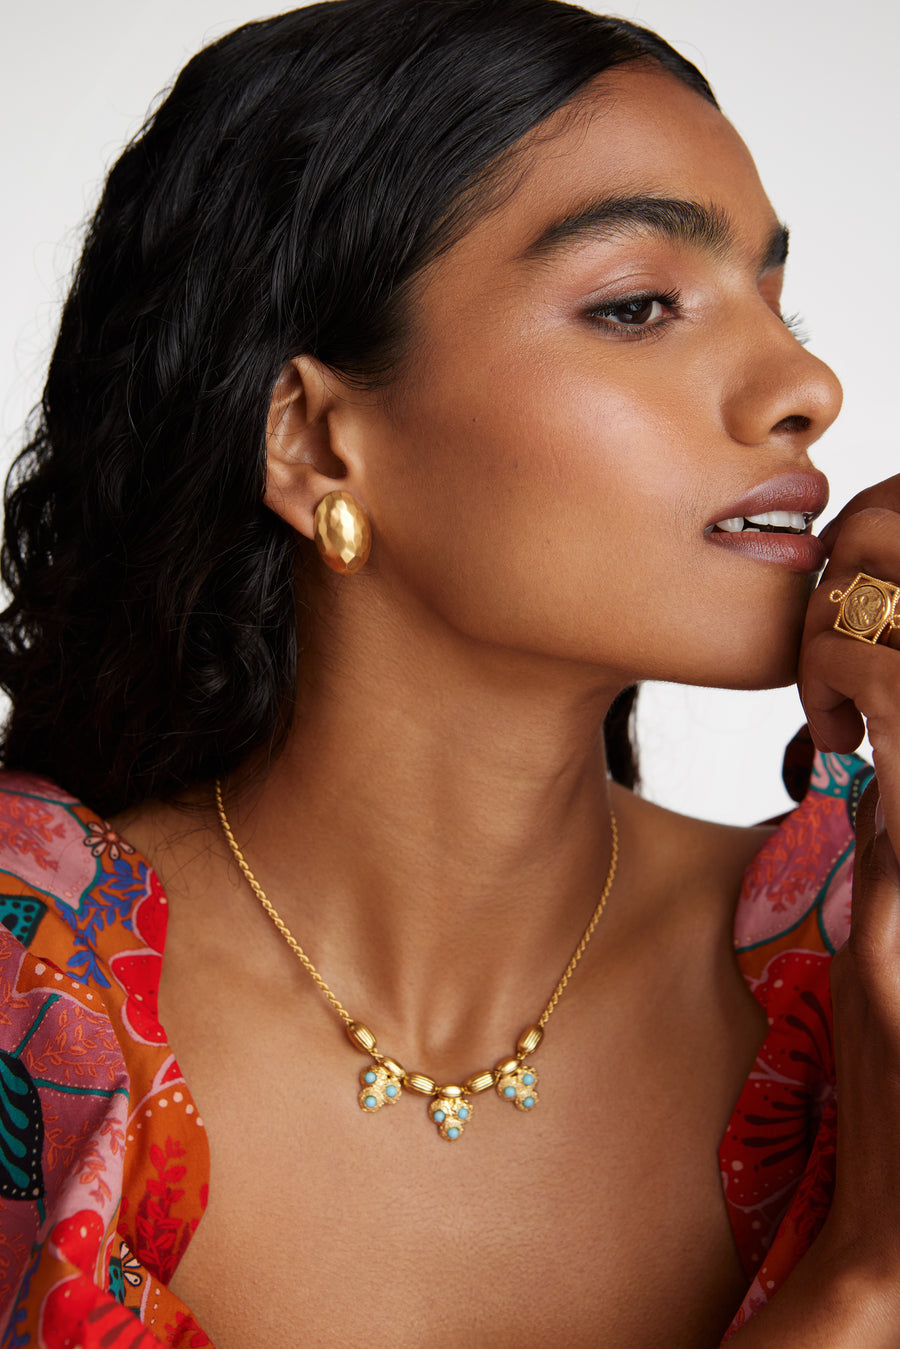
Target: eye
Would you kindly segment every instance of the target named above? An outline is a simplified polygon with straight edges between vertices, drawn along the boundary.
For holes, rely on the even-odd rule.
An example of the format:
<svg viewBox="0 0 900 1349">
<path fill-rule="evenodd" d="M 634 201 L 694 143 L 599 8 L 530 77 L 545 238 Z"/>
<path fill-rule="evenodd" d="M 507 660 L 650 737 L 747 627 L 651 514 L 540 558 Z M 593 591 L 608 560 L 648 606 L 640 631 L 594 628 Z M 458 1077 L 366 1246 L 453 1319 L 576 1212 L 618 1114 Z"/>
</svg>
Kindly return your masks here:
<svg viewBox="0 0 900 1349">
<path fill-rule="evenodd" d="M 677 293 L 631 295 L 590 309 L 588 317 L 610 332 L 635 337 L 649 335 L 648 330 L 657 330 L 667 323 L 679 309 L 679 297 Z"/>
<path fill-rule="evenodd" d="M 644 325 L 663 316 L 663 306 L 659 300 L 651 297 L 642 297 L 596 311 L 598 315 L 622 324 L 633 325 Z"/>
</svg>

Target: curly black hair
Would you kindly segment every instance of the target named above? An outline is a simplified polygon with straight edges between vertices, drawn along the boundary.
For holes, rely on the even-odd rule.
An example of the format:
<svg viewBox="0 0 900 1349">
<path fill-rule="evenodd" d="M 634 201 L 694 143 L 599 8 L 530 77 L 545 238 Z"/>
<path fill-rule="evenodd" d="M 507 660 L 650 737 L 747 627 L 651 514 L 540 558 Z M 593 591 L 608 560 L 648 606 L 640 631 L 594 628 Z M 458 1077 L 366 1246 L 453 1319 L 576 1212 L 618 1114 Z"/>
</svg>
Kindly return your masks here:
<svg viewBox="0 0 900 1349">
<path fill-rule="evenodd" d="M 714 103 L 701 73 L 651 32 L 553 0 L 333 0 L 240 28 L 197 54 L 110 172 L 68 299 L 32 437 L 7 481 L 2 576 L 12 600 L 0 617 L 0 683 L 13 700 L 3 744 L 4 763 L 46 774 L 105 814 L 234 770 L 262 747 L 276 752 L 290 722 L 301 645 L 295 583 L 308 546 L 263 505 L 265 420 L 275 380 L 286 362 L 304 352 L 366 388 L 389 382 L 403 360 L 410 281 L 478 215 L 517 141 L 597 75 L 627 61 L 654 61 Z M 606 726 L 612 771 L 630 786 L 636 778 L 628 731 L 635 690 L 618 699 Z"/>
</svg>

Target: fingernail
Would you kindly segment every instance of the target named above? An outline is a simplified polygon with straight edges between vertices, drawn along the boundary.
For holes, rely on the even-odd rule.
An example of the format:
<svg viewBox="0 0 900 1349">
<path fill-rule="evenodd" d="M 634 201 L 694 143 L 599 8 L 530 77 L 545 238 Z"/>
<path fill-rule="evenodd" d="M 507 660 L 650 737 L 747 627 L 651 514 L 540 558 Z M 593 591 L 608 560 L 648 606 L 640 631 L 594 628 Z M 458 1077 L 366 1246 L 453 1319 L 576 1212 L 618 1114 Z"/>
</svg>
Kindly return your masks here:
<svg viewBox="0 0 900 1349">
<path fill-rule="evenodd" d="M 886 824 L 881 800 L 879 796 L 875 811 L 875 832 L 877 836 L 886 833 Z"/>
</svg>

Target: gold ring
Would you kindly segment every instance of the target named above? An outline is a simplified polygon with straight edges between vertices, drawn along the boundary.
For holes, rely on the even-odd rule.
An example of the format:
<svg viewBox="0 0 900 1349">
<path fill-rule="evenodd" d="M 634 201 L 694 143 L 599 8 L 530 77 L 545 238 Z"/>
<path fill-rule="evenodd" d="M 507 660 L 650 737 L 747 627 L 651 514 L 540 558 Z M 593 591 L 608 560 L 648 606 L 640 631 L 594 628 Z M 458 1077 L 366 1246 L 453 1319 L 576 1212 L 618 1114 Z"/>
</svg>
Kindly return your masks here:
<svg viewBox="0 0 900 1349">
<path fill-rule="evenodd" d="M 837 589 L 831 591 L 830 600 L 840 606 L 833 625 L 834 629 L 852 638 L 872 644 L 877 643 L 882 635 L 900 626 L 900 621 L 895 613 L 900 592 L 900 587 L 864 573 L 859 573 L 844 593 Z"/>
</svg>

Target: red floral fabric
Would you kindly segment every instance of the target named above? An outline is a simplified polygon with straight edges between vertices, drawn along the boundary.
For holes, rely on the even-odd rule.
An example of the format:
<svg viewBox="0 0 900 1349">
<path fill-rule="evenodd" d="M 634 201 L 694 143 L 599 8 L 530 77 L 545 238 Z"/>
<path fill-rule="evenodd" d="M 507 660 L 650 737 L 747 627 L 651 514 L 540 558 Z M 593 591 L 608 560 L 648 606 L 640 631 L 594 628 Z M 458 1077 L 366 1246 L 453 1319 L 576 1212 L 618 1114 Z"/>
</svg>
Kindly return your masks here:
<svg viewBox="0 0 900 1349">
<path fill-rule="evenodd" d="M 159 1344 L 200 1349 L 211 1341 L 167 1286 L 203 1214 L 208 1198 L 209 1154 L 203 1125 L 158 1019 L 157 1000 L 167 922 L 166 895 L 148 863 L 100 817 L 51 784 L 23 773 L 0 773 L 0 1349 L 148 1349 Z M 833 1179 L 835 1099 L 828 974 L 830 956 L 848 933 L 854 807 L 871 770 L 850 755 L 816 759 L 810 790 L 801 805 L 776 830 L 747 872 L 737 911 L 735 941 L 740 966 L 771 1027 L 719 1150 L 724 1194 L 750 1287 L 729 1335 L 769 1298 L 810 1244 L 827 1212 Z"/>
<path fill-rule="evenodd" d="M 150 866 L 100 818 L 54 786 L 31 776 L 0 773 L 0 1321 L 2 1349 L 148 1349 L 157 1345 L 204 1346 L 211 1342 L 167 1285 L 207 1205 L 209 1160 L 202 1122 L 157 1018 L 157 996 L 166 928 L 166 897 Z"/>
<path fill-rule="evenodd" d="M 769 1030 L 719 1149 L 722 1183 L 739 1252 L 751 1285 L 726 1340 L 773 1295 L 815 1239 L 828 1212 L 834 1181 L 836 1098 L 829 974 L 830 958 L 849 935 L 856 805 L 873 770 L 854 756 L 815 755 L 807 793 L 799 807 L 783 820 L 747 870 L 737 908 L 734 936 L 738 962 L 756 999 L 768 1014 Z"/>
</svg>

